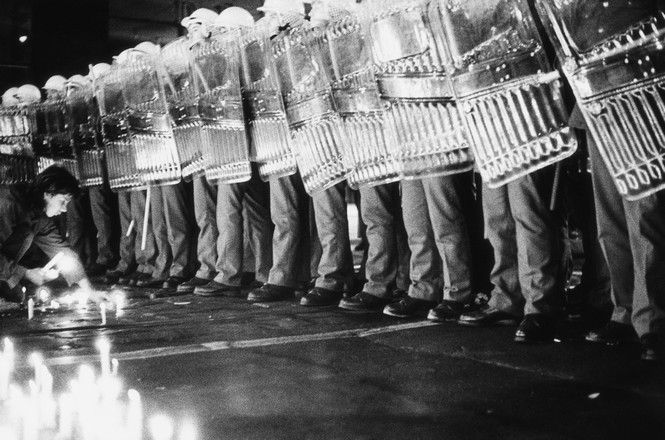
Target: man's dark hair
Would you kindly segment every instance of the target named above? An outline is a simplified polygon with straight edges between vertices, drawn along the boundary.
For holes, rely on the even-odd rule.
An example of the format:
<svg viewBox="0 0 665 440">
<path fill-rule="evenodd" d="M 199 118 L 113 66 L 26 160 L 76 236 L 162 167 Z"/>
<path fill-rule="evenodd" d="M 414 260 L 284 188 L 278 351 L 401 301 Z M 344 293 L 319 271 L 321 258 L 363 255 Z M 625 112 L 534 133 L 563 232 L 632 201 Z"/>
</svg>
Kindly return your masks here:
<svg viewBox="0 0 665 440">
<path fill-rule="evenodd" d="M 44 209 L 44 201 L 43 197 L 45 193 L 56 194 L 69 194 L 75 197 L 79 195 L 80 189 L 78 180 L 68 171 L 64 168 L 56 165 L 47 168 L 37 175 L 35 180 L 31 187 L 29 203 L 33 209 L 40 211 Z"/>
</svg>

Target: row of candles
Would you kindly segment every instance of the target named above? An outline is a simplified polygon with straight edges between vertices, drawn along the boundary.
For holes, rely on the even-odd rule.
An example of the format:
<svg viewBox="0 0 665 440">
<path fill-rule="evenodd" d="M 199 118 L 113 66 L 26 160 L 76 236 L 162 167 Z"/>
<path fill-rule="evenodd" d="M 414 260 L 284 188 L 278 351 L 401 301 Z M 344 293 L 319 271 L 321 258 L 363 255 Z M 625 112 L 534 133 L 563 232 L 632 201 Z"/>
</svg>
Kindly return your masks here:
<svg viewBox="0 0 665 440">
<path fill-rule="evenodd" d="M 34 375 L 23 386 L 13 380 L 17 364 L 17 357 L 13 342 L 5 337 L 0 355 L 0 440 L 143 440 L 147 434 L 151 440 L 197 440 L 195 425 L 188 421 L 181 421 L 176 432 L 174 421 L 166 415 L 158 414 L 151 417 L 144 424 L 144 411 L 139 391 L 132 389 L 124 391 L 118 372 L 119 361 L 111 357 L 111 344 L 105 337 L 98 340 L 96 346 L 99 353 L 101 372 L 88 365 L 80 366 L 76 375 L 68 381 L 66 390 L 58 394 L 54 390 L 54 378 L 41 354 L 33 353 L 27 359 Z M 91 304 L 100 309 L 101 325 L 107 325 L 107 312 L 113 311 L 116 318 L 121 317 L 126 303 L 125 293 L 119 289 L 108 294 L 81 287 L 56 298 L 48 287 L 42 286 L 27 301 L 28 319 L 34 319 L 36 311 L 58 310 L 62 307 L 74 308 L 81 312 L 88 312 Z M 47 271 L 68 266 L 67 257 L 60 252 L 42 269 Z"/>
<path fill-rule="evenodd" d="M 118 374 L 118 361 L 111 358 L 111 346 L 108 340 L 100 339 L 97 343 L 101 364 L 99 375 L 90 365 L 81 365 L 77 375 L 69 381 L 67 389 L 59 394 L 54 392 L 54 379 L 42 355 L 38 353 L 31 354 L 28 359 L 33 375 L 24 386 L 13 381 L 17 357 L 13 342 L 6 337 L 0 356 L 0 440 L 144 440 L 146 433 L 153 440 L 197 440 L 197 432 L 191 421 L 179 421 L 177 433 L 174 420 L 163 414 L 157 414 L 144 420 L 144 410 L 140 394 L 135 388 L 124 392 L 122 382 Z"/>
</svg>

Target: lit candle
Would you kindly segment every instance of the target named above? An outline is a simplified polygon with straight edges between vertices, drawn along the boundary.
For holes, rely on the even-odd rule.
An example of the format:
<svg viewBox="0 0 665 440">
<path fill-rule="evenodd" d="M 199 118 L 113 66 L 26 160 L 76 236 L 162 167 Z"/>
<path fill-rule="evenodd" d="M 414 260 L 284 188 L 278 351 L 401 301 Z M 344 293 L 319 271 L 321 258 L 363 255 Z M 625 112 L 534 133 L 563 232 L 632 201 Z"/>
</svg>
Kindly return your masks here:
<svg viewBox="0 0 665 440">
<path fill-rule="evenodd" d="M 159 414 L 152 417 L 149 422 L 149 427 L 151 435 L 154 440 L 171 440 L 173 433 L 174 429 L 172 420 L 168 417 L 164 415 Z"/>
<path fill-rule="evenodd" d="M 115 312 L 116 318 L 122 316 L 124 312 L 125 301 L 126 302 L 124 293 L 120 291 L 118 291 L 113 295 L 115 304 L 115 308 L 116 310 Z"/>
<path fill-rule="evenodd" d="M 100 353 L 102 373 L 102 377 L 106 377 L 110 374 L 111 370 L 110 353 L 110 345 L 109 341 L 105 338 L 100 338 L 96 344 L 98 349 Z"/>
<path fill-rule="evenodd" d="M 4 338 L 4 348 L 0 356 L 0 400 L 6 400 L 9 395 L 9 388 L 11 376 L 14 368 L 14 349 L 13 344 L 9 338 Z"/>
<path fill-rule="evenodd" d="M 106 313 L 106 304 L 107 303 L 103 302 L 100 304 L 101 314 L 101 323 L 102 325 L 106 325 L 107 324 Z"/>
<path fill-rule="evenodd" d="M 186 421 L 181 424 L 181 428 L 180 428 L 178 440 L 195 440 L 198 438 L 196 430 L 194 424 L 189 421 Z"/>
<path fill-rule="evenodd" d="M 72 396 L 67 393 L 60 396 L 59 401 L 59 413 L 58 434 L 58 438 L 67 439 L 71 438 L 73 430 L 73 407 Z"/>
<path fill-rule="evenodd" d="M 39 389 L 41 385 L 41 367 L 43 363 L 43 358 L 40 354 L 35 352 L 31 354 L 29 360 L 33 367 L 34 371 L 34 381 Z"/>
<path fill-rule="evenodd" d="M 142 407 L 140 395 L 135 389 L 130 389 L 127 393 L 129 401 L 128 408 L 127 427 L 129 436 L 129 440 L 141 440 L 143 427 L 142 424 Z"/>
<path fill-rule="evenodd" d="M 35 299 L 31 298 L 28 301 L 28 319 L 31 320 L 33 319 L 34 315 L 34 300 Z"/>
</svg>

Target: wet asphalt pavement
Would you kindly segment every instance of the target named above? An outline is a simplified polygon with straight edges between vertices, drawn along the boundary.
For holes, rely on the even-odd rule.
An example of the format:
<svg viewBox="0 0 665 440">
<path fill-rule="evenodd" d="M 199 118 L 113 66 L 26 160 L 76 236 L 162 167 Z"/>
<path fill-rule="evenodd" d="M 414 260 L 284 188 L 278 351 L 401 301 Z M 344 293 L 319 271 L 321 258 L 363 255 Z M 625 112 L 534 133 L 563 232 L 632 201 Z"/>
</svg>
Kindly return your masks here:
<svg viewBox="0 0 665 440">
<path fill-rule="evenodd" d="M 162 291 L 128 290 L 129 301 L 121 318 L 108 311 L 106 325 L 102 326 L 98 308 L 37 311 L 34 320 L 27 320 L 25 311 L 7 313 L 0 317 L 0 334 L 12 337 L 18 350 L 25 354 L 38 349 L 47 359 L 59 388 L 81 363 L 97 363 L 94 344 L 101 334 L 110 339 L 126 387 L 135 388 L 141 393 L 148 411 L 191 417 L 200 429 L 199 439 L 561 439 L 665 438 L 665 365 L 640 362 L 638 346 L 602 347 L 573 338 L 549 345 L 527 346 L 512 343 L 513 327 L 469 328 L 450 323 L 434 325 L 423 320 L 402 321 L 387 316 L 348 313 L 334 307 L 314 309 L 287 302 L 253 305 L 241 299 L 201 298 L 192 295 L 151 299 L 148 295 Z M 28 376 L 27 368 L 18 372 Z"/>
</svg>

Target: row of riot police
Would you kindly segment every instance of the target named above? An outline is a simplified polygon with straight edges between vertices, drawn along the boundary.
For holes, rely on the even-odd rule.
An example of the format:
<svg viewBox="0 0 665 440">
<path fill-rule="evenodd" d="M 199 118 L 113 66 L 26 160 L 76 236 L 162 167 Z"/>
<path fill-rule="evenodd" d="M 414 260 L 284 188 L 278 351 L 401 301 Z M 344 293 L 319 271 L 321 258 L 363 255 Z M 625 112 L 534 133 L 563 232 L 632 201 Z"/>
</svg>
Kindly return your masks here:
<svg viewBox="0 0 665 440">
<path fill-rule="evenodd" d="M 265 0 L 258 22 L 243 8 L 227 8 L 220 14 L 201 8 L 181 21 L 188 35 L 161 47 L 145 42 L 118 55 L 111 65 L 94 65 L 88 76 L 68 79 L 63 96 L 49 93 L 44 103 L 9 103 L 0 118 L 31 117 L 56 101 L 64 111 L 69 143 L 53 135 L 50 123 L 43 124 L 48 142 L 1 152 L 4 161 L 15 161 L 29 171 L 29 155 L 70 167 L 90 189 L 93 217 L 103 245 L 103 219 L 109 219 L 106 186 L 118 194 L 121 229 L 119 263 L 101 259 L 97 263 L 108 268 L 107 281 L 150 287 L 160 286 L 203 296 L 241 296 L 242 272 L 254 272 L 256 281 L 248 301 L 288 300 L 301 290 L 301 306 L 338 306 L 347 310 L 382 313 L 401 318 L 423 315 L 435 321 L 456 321 L 467 326 L 518 322 L 515 342 L 553 341 L 562 307 L 567 273 L 561 163 L 575 154 L 579 144 L 588 144 L 597 221 L 597 265 L 607 267 L 608 286 L 596 303 L 614 304 L 610 322 L 587 335 L 587 340 L 611 344 L 640 338 L 644 359 L 656 358 L 662 340 L 665 230 L 661 215 L 665 170 L 664 40 L 665 12 L 659 2 L 648 0 L 571 1 L 545 0 L 315 0 L 307 17 L 303 1 Z M 347 219 L 346 186 L 359 190 L 361 217 L 366 226 L 367 246 L 363 288 L 355 289 Z M 485 285 L 476 268 L 491 259 L 489 302 L 475 301 Z M 479 229 L 492 247 L 491 257 L 478 252 Z M 482 229 L 473 204 L 482 200 Z M 2 180 L 17 179 L 16 171 L 3 171 Z M 37 116 L 32 141 L 43 132 Z M 570 124 L 569 116 L 574 100 L 577 104 Z"/>
</svg>

